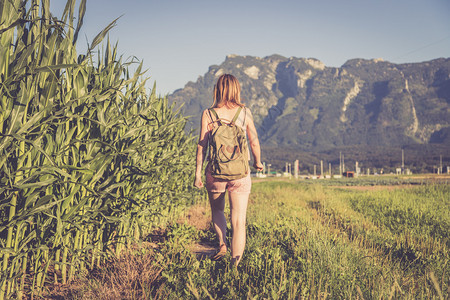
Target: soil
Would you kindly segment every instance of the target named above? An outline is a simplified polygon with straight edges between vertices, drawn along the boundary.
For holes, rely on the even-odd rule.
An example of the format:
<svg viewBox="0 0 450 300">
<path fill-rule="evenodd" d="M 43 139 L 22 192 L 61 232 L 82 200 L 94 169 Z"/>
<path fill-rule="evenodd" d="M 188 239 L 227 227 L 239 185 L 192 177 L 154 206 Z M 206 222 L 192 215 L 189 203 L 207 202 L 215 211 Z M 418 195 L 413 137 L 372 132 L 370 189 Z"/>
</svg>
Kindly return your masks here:
<svg viewBox="0 0 450 300">
<path fill-rule="evenodd" d="M 207 259 L 214 255 L 218 249 L 216 243 L 206 242 L 201 242 L 191 245 L 190 250 L 198 257 L 196 258 L 200 260 L 204 259 Z"/>
<path fill-rule="evenodd" d="M 183 223 L 185 222 L 190 225 L 195 227 L 199 230 L 204 231 L 213 230 L 211 224 L 211 215 L 209 209 L 206 205 L 198 204 L 193 206 L 186 212 L 184 216 L 179 219 L 178 222 Z M 192 252 L 196 255 L 198 260 L 209 258 L 215 254 L 218 249 L 218 245 L 217 242 L 205 241 L 200 241 L 193 244 L 189 247 Z"/>
<path fill-rule="evenodd" d="M 192 206 L 178 221 L 178 223 L 184 223 L 186 222 L 187 224 L 197 228 L 199 230 L 209 230 L 210 228 L 211 218 L 209 210 L 209 208 L 204 205 L 199 204 Z"/>
</svg>

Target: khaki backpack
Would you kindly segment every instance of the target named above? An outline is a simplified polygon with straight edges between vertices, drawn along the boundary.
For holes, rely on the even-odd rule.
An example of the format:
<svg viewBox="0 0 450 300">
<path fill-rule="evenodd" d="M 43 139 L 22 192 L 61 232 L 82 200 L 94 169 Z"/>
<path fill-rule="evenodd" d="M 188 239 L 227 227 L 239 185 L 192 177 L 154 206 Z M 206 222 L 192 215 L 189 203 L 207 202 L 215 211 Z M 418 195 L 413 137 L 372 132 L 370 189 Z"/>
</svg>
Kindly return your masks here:
<svg viewBox="0 0 450 300">
<path fill-rule="evenodd" d="M 231 122 L 224 122 L 226 119 L 220 119 L 213 108 L 209 109 L 210 115 L 213 114 L 216 120 L 211 117 L 214 127 L 210 133 L 209 140 L 209 151 L 211 166 L 212 176 L 216 178 L 231 180 L 238 179 L 245 177 L 249 173 L 248 148 L 245 130 L 235 124 L 236 121 L 243 107 L 239 107 L 234 117 Z"/>
</svg>

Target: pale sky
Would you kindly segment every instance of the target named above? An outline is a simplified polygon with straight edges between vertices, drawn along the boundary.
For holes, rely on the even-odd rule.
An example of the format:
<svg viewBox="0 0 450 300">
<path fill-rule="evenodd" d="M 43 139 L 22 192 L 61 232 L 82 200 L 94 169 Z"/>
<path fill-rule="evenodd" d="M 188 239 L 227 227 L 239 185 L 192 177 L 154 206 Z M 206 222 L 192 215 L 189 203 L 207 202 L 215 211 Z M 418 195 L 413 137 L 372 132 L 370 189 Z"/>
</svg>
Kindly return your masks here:
<svg viewBox="0 0 450 300">
<path fill-rule="evenodd" d="M 420 62 L 441 57 L 450 57 L 450 0 L 254 0 L 231 0 L 225 1 L 203 0 L 88 0 L 84 24 L 78 40 L 78 48 L 80 52 L 85 49 L 86 41 L 91 42 L 95 35 L 117 17 L 122 16 L 110 33 L 110 39 L 118 44 L 119 53 L 125 58 L 134 56 L 143 61 L 151 87 L 156 80 L 156 93 L 164 95 L 184 86 L 189 81 L 195 81 L 207 72 L 209 65 L 220 65 L 228 54 L 246 55 L 263 57 L 275 54 L 291 57 L 317 58 L 329 67 L 339 67 L 349 59 L 358 58 L 370 59 L 379 58 L 395 63 Z M 66 0 L 50 0 L 53 15 L 60 16 Z"/>
</svg>

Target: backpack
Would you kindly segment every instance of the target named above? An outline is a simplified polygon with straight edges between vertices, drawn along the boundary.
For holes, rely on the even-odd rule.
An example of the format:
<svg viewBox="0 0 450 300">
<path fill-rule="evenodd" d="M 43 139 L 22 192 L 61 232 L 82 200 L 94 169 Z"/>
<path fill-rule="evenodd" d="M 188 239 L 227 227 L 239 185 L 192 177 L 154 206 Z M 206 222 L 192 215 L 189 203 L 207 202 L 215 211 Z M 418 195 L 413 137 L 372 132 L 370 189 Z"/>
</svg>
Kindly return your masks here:
<svg viewBox="0 0 450 300">
<path fill-rule="evenodd" d="M 209 138 L 209 151 L 211 166 L 211 175 L 215 178 L 230 180 L 239 179 L 245 177 L 249 173 L 248 148 L 245 130 L 235 124 L 236 121 L 243 107 L 239 107 L 232 121 L 228 123 L 223 121 L 225 119 L 220 119 L 213 108 L 209 109 L 210 115 L 213 114 L 216 120 L 211 119 L 213 122 L 219 124 L 211 130 Z"/>
</svg>

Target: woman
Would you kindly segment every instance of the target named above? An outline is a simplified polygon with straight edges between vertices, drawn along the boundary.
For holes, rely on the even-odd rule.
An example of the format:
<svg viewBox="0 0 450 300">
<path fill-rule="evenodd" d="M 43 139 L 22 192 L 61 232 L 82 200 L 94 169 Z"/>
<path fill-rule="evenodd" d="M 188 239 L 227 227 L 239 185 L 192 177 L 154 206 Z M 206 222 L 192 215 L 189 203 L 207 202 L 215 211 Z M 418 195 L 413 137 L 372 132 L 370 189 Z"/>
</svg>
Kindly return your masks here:
<svg viewBox="0 0 450 300">
<path fill-rule="evenodd" d="M 206 187 L 212 212 L 212 221 L 220 243 L 220 247 L 218 253 L 212 258 L 217 259 L 222 257 L 226 254 L 228 246 L 226 242 L 226 219 L 224 213 L 226 191 L 228 189 L 231 214 L 231 224 L 233 234 L 231 244 L 232 263 L 237 266 L 242 257 L 245 246 L 246 238 L 246 213 L 249 196 L 251 189 L 250 171 L 242 179 L 228 180 L 214 178 L 211 174 L 211 165 L 209 160 L 206 169 Z M 235 124 L 245 130 L 249 140 L 254 161 L 253 165 L 259 172 L 263 170 L 260 154 L 260 146 L 252 116 L 250 110 L 243 105 L 240 100 L 240 84 L 234 76 L 227 74 L 220 76 L 214 88 L 214 101 L 212 107 L 220 119 L 232 120 L 239 108 L 243 108 L 239 114 Z M 202 171 L 203 163 L 205 159 L 209 136 L 215 125 L 215 119 L 207 108 L 202 114 L 200 135 L 197 148 L 195 181 L 194 184 L 197 188 L 203 188 L 202 175 Z"/>
</svg>

